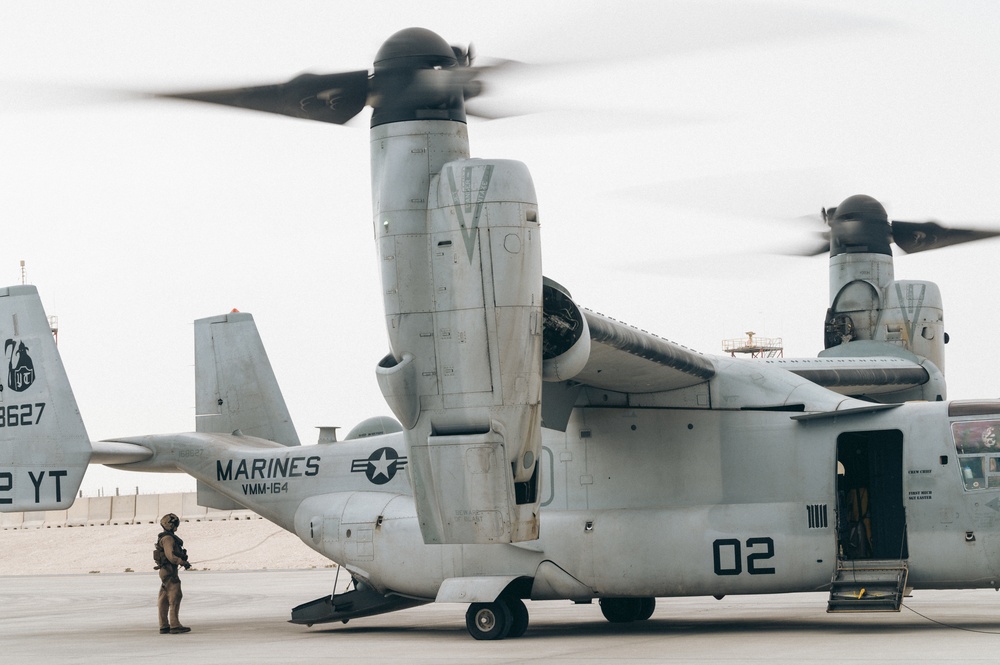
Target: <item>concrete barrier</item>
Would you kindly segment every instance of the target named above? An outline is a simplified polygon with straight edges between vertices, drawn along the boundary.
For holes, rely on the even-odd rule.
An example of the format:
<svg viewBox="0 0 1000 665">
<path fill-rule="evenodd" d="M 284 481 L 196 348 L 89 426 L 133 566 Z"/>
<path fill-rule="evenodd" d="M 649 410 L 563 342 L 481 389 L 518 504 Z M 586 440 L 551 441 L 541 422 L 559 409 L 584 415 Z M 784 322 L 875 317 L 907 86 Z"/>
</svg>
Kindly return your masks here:
<svg viewBox="0 0 1000 665">
<path fill-rule="evenodd" d="M 103 497 L 90 497 L 88 501 L 89 506 L 87 522 L 88 526 L 103 526 L 109 524 L 111 516 L 112 497 L 107 496 Z"/>
<path fill-rule="evenodd" d="M 249 510 L 219 510 L 198 505 L 196 492 L 182 493 L 85 497 L 77 498 L 71 507 L 65 510 L 0 513 L 0 529 L 23 529 L 77 527 L 128 524 L 158 524 L 163 514 L 174 513 L 184 521 L 245 520 L 264 518 Z"/>
<path fill-rule="evenodd" d="M 45 528 L 62 528 L 66 526 L 68 514 L 68 510 L 62 509 L 64 510 L 57 510 L 45 511 L 43 522 Z"/>
<path fill-rule="evenodd" d="M 87 526 L 89 510 L 90 498 L 77 498 L 67 511 L 66 527 L 80 527 Z"/>
<path fill-rule="evenodd" d="M 23 523 L 24 513 L 22 512 L 7 512 L 5 513 L 0 513 L 0 529 L 6 530 L 9 529 L 19 529 Z"/>
<path fill-rule="evenodd" d="M 112 499 L 110 523 L 114 525 L 123 524 L 133 524 L 135 520 L 136 506 L 136 495 L 127 495 L 123 496 L 114 496 Z"/>
<path fill-rule="evenodd" d="M 137 495 L 135 506 L 134 524 L 157 524 L 162 515 L 159 510 L 160 495 L 150 494 L 145 495 Z"/>
<path fill-rule="evenodd" d="M 25 529 L 32 529 L 41 528 L 44 526 L 45 514 L 44 510 L 40 512 L 32 511 L 24 511 L 24 518 L 20 528 Z"/>
<path fill-rule="evenodd" d="M 158 524 L 162 516 L 169 513 L 172 513 L 183 519 L 184 499 L 183 501 L 184 494 L 180 493 L 171 493 L 169 494 L 163 494 L 159 495 L 159 501 L 157 515 L 155 522 Z"/>
<path fill-rule="evenodd" d="M 197 504 L 197 495 L 194 493 L 184 493 L 182 496 L 182 512 L 178 513 L 183 521 L 193 521 L 197 522 L 201 521 L 205 521 L 208 509 Z"/>
</svg>

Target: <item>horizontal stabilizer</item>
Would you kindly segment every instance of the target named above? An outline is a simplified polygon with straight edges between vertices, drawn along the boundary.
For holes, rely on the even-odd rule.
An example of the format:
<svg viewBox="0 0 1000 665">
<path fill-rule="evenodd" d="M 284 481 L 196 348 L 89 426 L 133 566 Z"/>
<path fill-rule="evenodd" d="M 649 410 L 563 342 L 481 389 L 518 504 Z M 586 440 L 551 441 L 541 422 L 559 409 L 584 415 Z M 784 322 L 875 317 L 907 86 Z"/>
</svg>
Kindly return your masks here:
<svg viewBox="0 0 1000 665">
<path fill-rule="evenodd" d="M 73 503 L 91 456 L 91 446 L 36 288 L 30 284 L 0 288 L 0 342 L 4 344 L 5 371 L 0 379 L 0 512 L 64 509 Z"/>
<path fill-rule="evenodd" d="M 116 465 L 125 465 L 148 460 L 154 455 L 152 450 L 137 444 L 114 441 L 98 441 L 92 443 L 93 451 L 90 462 L 95 464 Z"/>
<path fill-rule="evenodd" d="M 269 440 L 288 446 L 299 446 L 299 440 L 252 316 L 248 313 L 234 312 L 225 315 L 195 320 L 196 428 L 197 433 L 230 433 L 238 430 L 245 435 Z"/>
</svg>

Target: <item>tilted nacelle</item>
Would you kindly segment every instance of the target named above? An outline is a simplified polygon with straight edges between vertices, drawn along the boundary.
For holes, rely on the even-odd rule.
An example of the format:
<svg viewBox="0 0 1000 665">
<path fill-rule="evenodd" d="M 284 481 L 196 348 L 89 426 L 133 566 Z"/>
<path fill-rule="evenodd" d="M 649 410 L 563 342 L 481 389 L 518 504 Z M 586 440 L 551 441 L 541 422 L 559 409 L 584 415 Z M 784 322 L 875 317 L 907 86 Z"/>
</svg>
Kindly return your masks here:
<svg viewBox="0 0 1000 665">
<path fill-rule="evenodd" d="M 492 543 L 530 540 L 538 537 L 538 459 L 541 443 L 541 382 L 542 280 L 537 206 L 533 184 L 525 166 L 514 161 L 469 159 L 464 123 L 412 121 L 382 125 L 372 129 L 372 150 L 375 229 L 379 247 L 387 326 L 391 351 L 377 367 L 378 382 L 391 409 L 404 427 L 409 449 L 409 467 L 423 537 L 427 543 Z"/>
<path fill-rule="evenodd" d="M 942 298 L 938 286 L 932 282 L 892 279 L 892 257 L 880 255 L 842 255 L 831 260 L 831 284 L 832 302 L 828 312 L 825 330 L 825 348 L 829 348 L 859 340 L 887 342 L 934 363 L 939 370 L 944 371 L 944 347 L 946 336 L 944 331 Z M 872 266 L 888 262 L 888 268 L 872 270 Z"/>
<path fill-rule="evenodd" d="M 928 382 L 927 389 L 918 392 L 884 396 L 879 399 L 944 399 L 945 344 L 948 339 L 944 331 L 942 298 L 937 285 L 926 281 L 897 281 L 894 277 L 893 255 L 890 246 L 890 228 L 883 207 L 869 197 L 857 196 L 848 199 L 835 209 L 836 213 L 831 216 L 830 303 L 825 322 L 825 349 L 819 356 L 843 357 L 898 356 L 917 362 L 940 380 Z"/>
</svg>

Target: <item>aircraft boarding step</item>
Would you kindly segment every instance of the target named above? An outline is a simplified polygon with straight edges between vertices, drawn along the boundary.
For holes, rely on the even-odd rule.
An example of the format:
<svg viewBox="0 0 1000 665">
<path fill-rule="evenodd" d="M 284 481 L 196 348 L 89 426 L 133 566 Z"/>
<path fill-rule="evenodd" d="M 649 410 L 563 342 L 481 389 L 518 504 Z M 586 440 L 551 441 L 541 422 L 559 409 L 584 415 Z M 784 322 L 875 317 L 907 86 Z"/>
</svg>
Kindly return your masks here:
<svg viewBox="0 0 1000 665">
<path fill-rule="evenodd" d="M 355 589 L 331 596 L 327 595 L 310 602 L 298 606 L 292 609 L 290 623 L 301 624 L 311 626 L 315 624 L 339 621 L 347 623 L 350 619 L 374 615 L 417 606 L 429 602 L 395 595 L 383 595 L 361 581 Z"/>
<path fill-rule="evenodd" d="M 899 611 L 904 596 L 908 573 L 907 561 L 897 560 L 840 560 L 833 578 L 827 612 Z"/>
</svg>

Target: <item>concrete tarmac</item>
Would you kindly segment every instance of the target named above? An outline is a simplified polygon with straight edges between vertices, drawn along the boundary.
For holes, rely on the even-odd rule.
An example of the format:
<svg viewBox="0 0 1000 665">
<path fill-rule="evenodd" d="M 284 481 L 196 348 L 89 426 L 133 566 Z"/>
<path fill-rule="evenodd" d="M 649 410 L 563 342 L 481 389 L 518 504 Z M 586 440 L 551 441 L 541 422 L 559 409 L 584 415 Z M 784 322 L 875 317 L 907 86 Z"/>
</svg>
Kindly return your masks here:
<svg viewBox="0 0 1000 665">
<path fill-rule="evenodd" d="M 336 571 L 327 570 L 229 572 L 196 571 L 183 574 L 184 597 L 180 619 L 194 631 L 185 635 L 158 635 L 155 602 L 159 581 L 154 573 L 0 576 L 0 661 L 6 665 L 45 663 L 162 663 L 196 665 L 227 663 L 383 663 L 402 664 L 529 663 L 933 663 L 996 663 L 1000 655 L 1000 623 L 996 620 L 1000 595 L 992 591 L 917 591 L 900 613 L 858 614 L 825 614 L 826 593 L 741 597 L 660 599 L 650 621 L 615 625 L 604 620 L 597 605 L 575 605 L 562 601 L 527 602 L 532 622 L 525 637 L 494 642 L 473 641 L 464 628 L 465 605 L 434 604 L 390 614 L 309 628 L 287 623 L 291 607 L 330 592 Z"/>
</svg>

